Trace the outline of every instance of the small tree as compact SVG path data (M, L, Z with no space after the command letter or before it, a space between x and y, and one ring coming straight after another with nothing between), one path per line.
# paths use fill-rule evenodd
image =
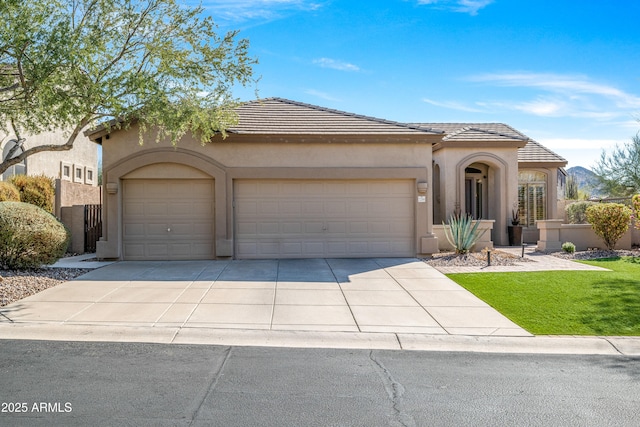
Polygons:
M591 224L592 228L599 237L603 239L608 250L613 250L617 242L624 234L628 229L632 213L631 209L624 205L615 203L606 203L602 204L597 204L589 207L586 211L587 220Z
M589 201L577 201L579 202L572 203L566 206L565 210L567 214L568 220L570 224L584 224L588 222L586 215L586 211L589 207L597 204L597 202Z
M17 141L23 142L21 135L60 129L68 131L65 143L32 146L22 151L17 147L0 160L0 174L37 152L70 150L79 134L88 126L106 122L120 127L137 120L143 135L144 130L152 127L158 130L157 138L169 138L174 144L187 132L194 132L204 144L236 122L235 108L238 104L231 92L234 86L252 84L252 67L256 61L248 56L248 40L238 40L236 30L220 36L211 17L203 17L204 6L190 7L177 0L2 0L0 9L0 130L15 133Z
M579 189L577 180L575 174L569 174L567 177L565 191L565 198L571 200L577 200L579 197Z
M627 143L622 146L616 146L614 150L608 154L603 151L600 159L594 171L598 176L604 190L609 194L613 196L626 196L640 191L640 133L633 137L631 142Z

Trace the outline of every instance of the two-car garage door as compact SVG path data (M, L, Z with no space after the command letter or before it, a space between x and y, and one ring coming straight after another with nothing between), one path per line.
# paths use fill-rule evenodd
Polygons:
M236 258L299 258L322 257L414 256L414 182L409 180L237 180L234 185Z
M324 257L393 257L414 256L414 182L410 180L235 180L233 192L234 204L233 214L236 258L301 258ZM216 255L214 246L214 179L125 179L123 183L123 258L130 260L213 259ZM217 205L215 209L225 209Z

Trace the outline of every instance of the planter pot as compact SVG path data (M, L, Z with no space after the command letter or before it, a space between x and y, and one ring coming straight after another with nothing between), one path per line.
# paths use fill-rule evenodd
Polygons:
M516 225L518 226L508 226L508 231L509 245L512 246L518 246L522 245L522 236L523 226L522 226Z

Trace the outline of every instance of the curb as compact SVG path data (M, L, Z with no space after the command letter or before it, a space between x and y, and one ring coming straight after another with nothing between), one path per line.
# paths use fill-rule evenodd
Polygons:
M107 326L86 325L38 324L0 324L0 339L7 340L87 341L106 342L129 342L171 344L277 347L306 348L361 349L491 353L577 355L609 355L640 356L640 337L555 336L513 337L491 336L428 335L424 334L348 332L320 332L199 328Z

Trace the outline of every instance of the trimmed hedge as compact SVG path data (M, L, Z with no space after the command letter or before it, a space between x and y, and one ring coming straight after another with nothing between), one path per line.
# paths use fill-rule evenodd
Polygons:
M66 228L52 215L44 210L31 204L19 202L0 202L0 266L4 268L15 269L37 268L43 265L54 263L65 254L70 240L70 235Z
M53 213L55 194L55 188L54 181L50 178L43 175L36 176L16 175L10 178L10 182L17 187L20 194L20 201L40 207L50 213Z
M18 189L12 183L5 181L0 181L0 202L8 201L12 201L19 202L20 200L20 194Z

